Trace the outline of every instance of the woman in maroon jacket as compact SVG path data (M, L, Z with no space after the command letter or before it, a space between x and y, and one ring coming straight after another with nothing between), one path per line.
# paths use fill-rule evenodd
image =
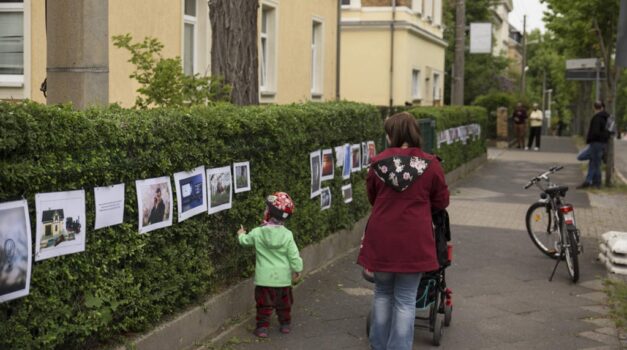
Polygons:
M372 159L368 174L367 189L369 200L373 207L362 242L358 263L368 270L374 272L375 290L373 305L373 320L370 331L370 342L373 349L412 349L413 339L416 295L422 273L439 269L431 218L431 210L444 209L449 205L449 194L443 171L436 157L421 150L420 130L416 119L408 113L403 112L392 116L385 121L384 126L390 147Z

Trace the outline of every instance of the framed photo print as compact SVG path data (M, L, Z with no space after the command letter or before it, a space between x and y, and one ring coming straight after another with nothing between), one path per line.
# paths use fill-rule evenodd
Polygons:
M332 180L334 176L334 171L333 150L331 149L326 149L322 151L322 168L321 181Z
M163 177L141 180L136 180L137 197L138 205L138 225L139 232L143 234L157 229L167 227L172 225L173 200L171 184L169 175Z
M350 184L346 184L348 185L344 185L341 187L343 199L344 199L344 203L348 203L352 202L352 185Z
M211 214L224 210L232 208L232 185L231 166L226 166L224 167L208 169L206 172L208 188L208 213Z
M94 188L95 208L96 206L95 224L94 228L95 230L106 227L121 224L123 221L125 196L125 183L115 184L117 185L98 187Z
M0 203L0 303L25 296L29 294L32 259L31 238L32 240L30 221L28 211L28 205L26 200L19 200L10 202Z
M343 153L344 161L343 159L342 178L345 179L350 179L351 172L352 168L352 157L351 146L350 144L346 144L342 147L344 147Z
M36 208L36 227L35 260L38 261L58 256L85 251L85 236L86 232L85 227L85 194L84 190L77 190L75 191L57 192L36 194L35 198Z
M362 169L366 169L370 162L369 161L367 144L366 142L362 142L361 145L362 164Z
M204 213L207 209L206 197L207 199L206 191L205 170L204 166L200 166L188 172L179 172L174 174L174 181L176 190L178 209L178 223L200 213Z
M344 161L344 152L345 146L343 145L341 146L334 147L335 153L336 163L336 167L343 167Z
M310 158L311 180L311 193L310 198L313 198L319 195L321 190L321 179L322 175L321 166L321 152L322 151L318 150L310 153Z
M331 192L329 187L326 187L321 190L320 198L321 210L325 210L330 208L332 199L331 196Z
M367 144L368 159L368 163L369 165L372 161L372 157L373 159L376 155L376 149L374 141L368 141Z
M233 172L235 180L234 192L237 193L243 192L251 190L250 173L250 165L248 161L242 162L233 163Z
M361 169L361 145L359 144L353 144L351 147L351 159L352 161L351 172L359 172Z

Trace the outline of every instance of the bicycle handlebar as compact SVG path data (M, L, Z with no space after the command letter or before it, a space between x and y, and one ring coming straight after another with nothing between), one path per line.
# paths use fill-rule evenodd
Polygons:
M548 181L548 175L549 175L561 170L565 167L561 166L553 166L547 171L535 177L528 182L524 187L524 189L528 189L529 188L540 180L544 179Z

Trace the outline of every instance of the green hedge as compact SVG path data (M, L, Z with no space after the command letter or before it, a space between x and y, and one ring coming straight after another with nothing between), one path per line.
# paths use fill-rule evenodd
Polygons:
M436 120L436 134L446 129L470 124L477 123L481 125L481 136L477 139L469 139L465 145L460 140L449 145L445 143L441 144L439 148L435 144L434 153L443 158L443 166L446 173L481 155L486 152L485 139L486 141L487 111L481 107L448 107L420 107L409 110L409 112L419 119L431 118Z
M240 224L250 228L259 224L264 206L263 199L268 193L280 190L290 192L296 203L295 216L286 224L294 233L300 247L319 241L333 232L350 227L368 212L363 172L352 174L353 203L343 204L340 188L344 182L336 168L336 179L322 184L331 187L334 200L332 210L320 211L319 198L310 199L309 153L317 149L370 140L381 140L382 124L378 110L372 106L344 102L280 106L238 107L227 105L198 109L133 111L114 107L77 112L68 107L48 107L33 103L17 104L0 103L0 201L28 198L34 238L35 193L86 189L87 231L85 252L35 262L32 272L30 295L0 305L0 349L89 348L128 333L145 331L165 317L253 273L254 251L237 247L235 233ZM252 191L233 195L233 209L212 215L199 215L170 227L141 235L137 233L137 206L134 180L169 175L201 165L210 168L250 160ZM126 183L124 224L93 232L94 210L93 187L120 183Z
M494 92L489 94L479 96L473 101L473 105L484 107L488 112L487 137L491 139L496 139L497 135L496 125L497 123L497 116L496 112L499 107L506 107L508 110L508 116L512 114L516 104L517 98L514 94L503 92Z

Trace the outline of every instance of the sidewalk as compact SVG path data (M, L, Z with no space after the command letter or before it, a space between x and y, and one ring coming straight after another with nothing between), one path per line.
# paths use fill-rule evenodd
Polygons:
M609 230L627 230L627 200L621 196L608 198L573 189L583 178L581 164L574 159L577 151L571 139L544 137L542 151L490 150L488 163L451 188L452 199L449 211L453 225L454 263L447 271L447 283L453 291L454 307L452 324L444 333L440 349L620 349L620 342L611 321L607 318L600 278L605 276L605 270L596 260L598 235ZM252 315L211 341L200 345L199 349L369 349L364 327L372 298L372 285L361 279L359 266L355 264L357 249L310 276L295 290L292 335L280 335L275 319L268 340L259 340L253 336L254 322ZM525 229L524 216L528 206L538 198L538 191L521 189L530 178L555 164L565 165L563 170L553 176L554 182L572 187L566 198L575 206L578 223L584 235L585 253L580 257L581 273L580 283L573 285L570 281L564 264L560 264L552 283L547 281L555 262L540 254L530 240ZM416 329L414 349L431 348L431 333Z

